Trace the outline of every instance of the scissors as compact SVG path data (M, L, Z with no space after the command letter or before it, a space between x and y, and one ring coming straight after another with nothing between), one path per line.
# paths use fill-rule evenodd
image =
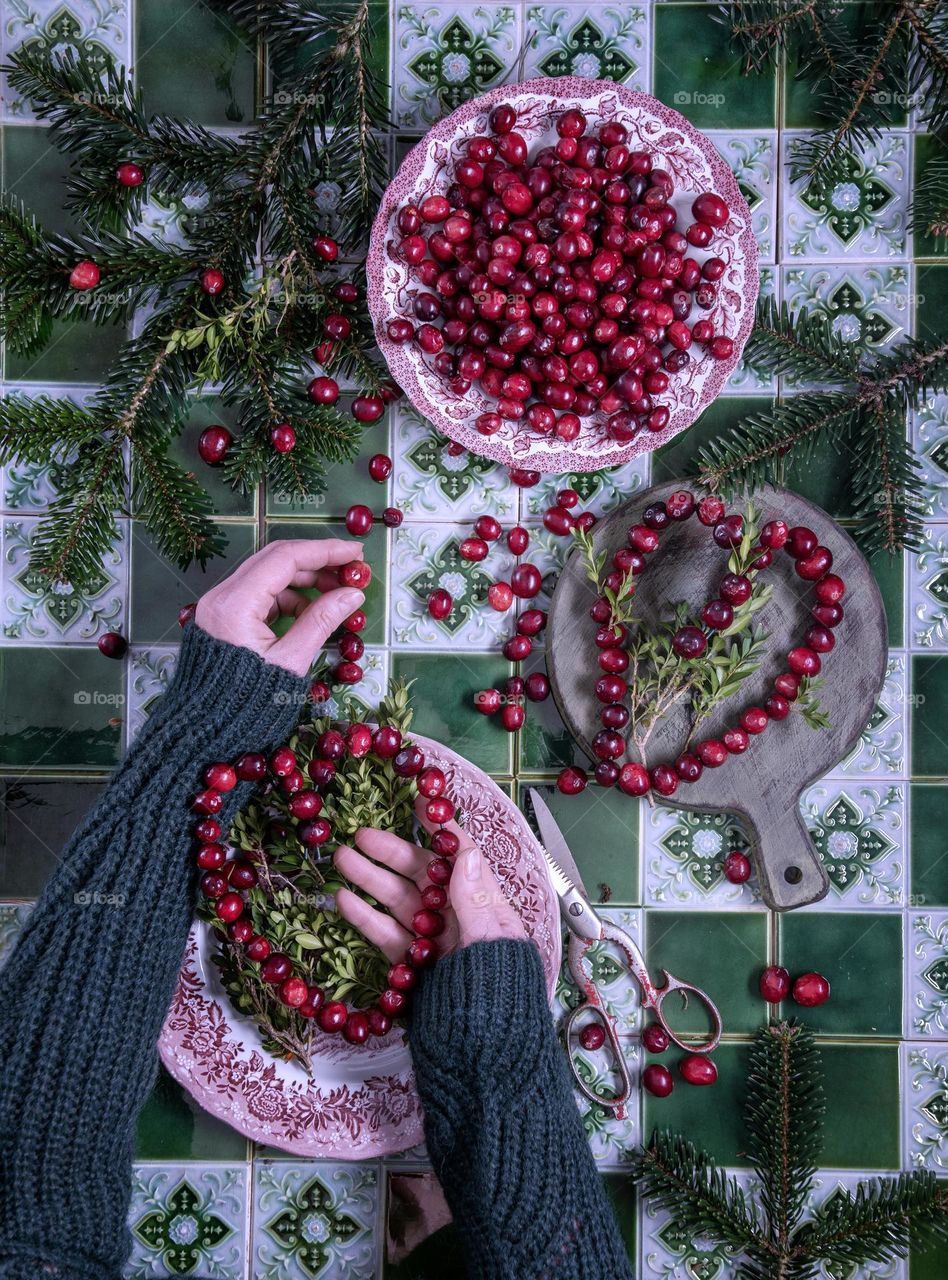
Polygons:
M594 943L605 941L611 943L619 950L627 967L641 988L643 1010L651 1010L674 1044L692 1054L713 1052L721 1039L722 1025L720 1013L708 994L693 984L682 981L662 969L663 985L657 988L650 978L642 951L626 931L599 916L590 904L567 842L541 794L535 788L529 791L552 882L559 898L561 913L569 932L568 968L587 1000L570 1011L565 1023L567 1048L573 1023L582 1013L592 1010L603 1029L613 1054L622 1085L611 1100L595 1093L582 1077L571 1054L568 1061L580 1090L589 1100L616 1111L620 1119L631 1094L631 1079L616 1031L616 1025L593 978L587 954ZM707 1010L713 1029L709 1038L701 1045L683 1042L669 1025L663 1012L664 1001L671 993L681 992L685 1006L689 996L694 996Z

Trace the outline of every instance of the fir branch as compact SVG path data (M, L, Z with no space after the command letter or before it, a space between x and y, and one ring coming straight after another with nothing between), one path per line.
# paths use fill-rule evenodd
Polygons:
M751 71L762 71L769 66L774 66L792 50L797 43L814 45L829 53L831 47L824 32L833 22L834 16L831 5L825 0L726 0L719 5L720 14L718 19L730 27L732 41L743 54L745 75Z
M885 1262L907 1256L910 1245L922 1250L948 1238L948 1191L931 1172L918 1170L890 1179L880 1179L858 1185L853 1193L841 1189L827 1207L820 1212L814 1222L804 1224L792 1238L792 1251L799 1256L823 1260L838 1267L859 1266L866 1262Z
M935 247L940 250L948 246L948 156L931 161L920 179L916 182L910 213L910 223L913 234L917 237L927 237L935 240Z
M858 372L858 354L833 335L828 319L818 313L792 312L787 302L780 304L771 296L760 300L753 329L745 349L744 358L756 368L779 376L791 374L796 378L826 383L848 382Z

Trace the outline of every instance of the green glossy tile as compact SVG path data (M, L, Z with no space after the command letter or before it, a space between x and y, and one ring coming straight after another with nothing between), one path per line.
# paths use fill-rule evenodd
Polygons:
M57 865L66 842L102 793L105 784L95 781L65 780L34 781L22 778L0 779L0 898L37 897Z
M187 470L194 472L198 480L207 490L212 500L214 514L221 516L253 516L256 508L255 494L242 494L224 480L222 468L208 466L198 455L198 441L203 431L210 425L221 424L236 434L237 408L224 404L219 398L212 396L194 396L190 402L187 421L170 446L169 452L172 458Z
M943 1241L924 1251L919 1248L913 1248L909 1256L908 1272L909 1280L943 1280L948 1273L948 1242ZM942 1179L943 1185L948 1186L948 1180Z
M948 907L948 788L940 784L911 784L910 789L910 806L911 820L910 843L912 903L920 907Z
M281 493L266 491L267 516L290 520L298 516L342 519L350 506L357 503L368 506L378 519L386 506L391 505L388 497L391 480L384 484L373 481L368 474L368 460L376 453L390 453L388 414L381 421L365 429L357 456L353 461L327 466L325 492L300 500Z
M177 1160L182 1159L243 1161L247 1155L247 1141L243 1136L202 1109L161 1066L154 1087L138 1119L134 1158L145 1160Z
M147 531L135 521L132 536L130 612L132 642L175 644L181 639L176 614L185 605L194 601L227 575L254 550L255 527L251 524L222 526L227 548L225 554L210 560L205 571L196 563L183 571L160 555Z
M746 415L768 411L774 401L770 396L750 396L732 397L722 396L712 403L693 425L652 455L652 482L657 484L681 478L694 477L697 466L697 454L702 447L738 425Z
M943 163L948 159L948 146L938 141L932 134L917 134L914 140L914 182L916 186L925 177L929 167L935 159ZM933 237L915 233L913 243L914 258L944 257L948 256L948 243L945 238L937 240Z
M387 561L388 529L377 523L368 536L362 540L365 560L372 566L373 578L365 593L366 599L364 607L368 621L360 636L367 645L384 644L386 633ZM349 538L343 524L303 522L284 523L268 523L266 537L268 543L278 539L317 538Z
M911 743L911 771L913 776L948 777L948 669L948 656L915 656L911 664L911 692L913 696Z
M551 697L540 704L528 703L525 724L519 735L520 747L520 769L528 773L555 774L565 765L573 763L589 768L589 759L576 743L558 712L554 701ZM542 659L524 664L524 674L536 669L543 669Z
M0 767L58 768L63 767L110 767L118 759L124 706L124 664L103 658L96 648L45 648L19 647L0 649Z
M794 1017L813 1028L819 1034L861 1036L900 1036L902 1021L903 924L901 915L863 912L826 914L801 912L784 915L778 921L780 961L793 976L810 971L820 972L831 982L831 998L819 1008L807 1009L787 1000L781 1016ZM868 972L874 975L871 982L865 981Z
M632 1182L626 1174L606 1173L603 1177L603 1182L624 1242L627 1256L634 1267L636 1259L637 1217L637 1198Z
M919 265L916 269L916 335L921 341L928 342L942 341L948 334L948 265Z
M643 1091L643 1140L647 1142L655 1129L667 1129L687 1136L688 1140L720 1164L730 1167L746 1167L746 1138L741 1117L746 1100L749 1044L724 1043L715 1051L714 1060L718 1069L718 1079L712 1088L690 1087L676 1077L676 1086L669 1098L659 1099ZM649 1054L649 1060L664 1061L671 1069L680 1055L680 1050L657 1056Z
M885 610L889 643L890 647L900 647L904 642L905 627L904 614L904 556L900 554L891 554L884 552L878 552L870 558L869 563L881 593Z
M784 85L784 123L789 127L797 128L820 127L835 122L819 111L821 99L814 91L812 79L797 80L796 75L799 64L795 46L788 59ZM846 4L833 6L833 15L852 36L857 48L866 48L865 24L868 18L878 21L880 5L870 2L852 3L848 0ZM892 128L906 123L906 108L904 103L892 103L890 119Z
M117 358L127 335L124 321L99 325L81 321L55 321L52 327L50 340L40 351L28 356L18 354L8 349L6 353L6 378L12 382L47 384L54 383L92 385L103 381Z
M0 158L2 162L2 185L6 194L23 201L28 211L36 215L45 231L75 234L76 224L64 208L66 196L66 178L69 168L68 160L51 141L49 128L41 126L24 125L4 128L0 133Z
M660 4L655 5L654 34L654 95L677 110L701 128L751 128L772 127L776 120L776 75L771 69L761 75L742 76L741 57L731 46L727 27L715 21L716 7L708 4Z
M767 963L767 916L763 913L647 910L645 914L646 955L650 972L656 974L662 969L704 989L719 1008L725 1033L751 1033L765 1021L766 1006L759 997L757 983L760 970ZM685 1012L672 996L665 1006L666 1018L679 1031L702 1033L708 1025L706 1016L693 1000Z
M167 0L163 3L137 6L137 82L149 111L181 115L207 125L237 124L253 120L256 71L256 44L217 10L188 0Z
M509 774L511 770L512 735L506 732L495 718L482 716L474 710L474 696L478 691L499 685L510 672L510 665L498 655L476 654L446 654L420 652L392 654L392 674L398 678L417 681L413 690L414 730L447 745L481 768L492 774Z
M825 1045L821 1046L826 1106L823 1153L819 1161L821 1167L867 1170L899 1168L900 1162L899 1055L898 1046L868 1045Z
M540 789L566 840L592 901L613 904L635 904L639 903L639 803L615 789L609 790L594 786L577 796L564 796L552 787L547 786ZM521 804L527 816L532 816L527 790L529 784L521 783Z

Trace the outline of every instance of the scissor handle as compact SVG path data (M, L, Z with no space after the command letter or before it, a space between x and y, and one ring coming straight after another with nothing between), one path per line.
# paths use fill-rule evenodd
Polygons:
M564 1032L568 1061L575 1081L581 1093L591 1102L615 1111L618 1119L624 1118L624 1110L632 1092L631 1076L615 1030L614 1022L599 999L578 1004L568 1014L564 1024ZM613 1096L604 1096L596 1092L582 1077L575 1062L571 1042L572 1026L579 1016L592 1012L594 1016L592 1020L598 1022L602 1027L611 1050L622 1085Z
M708 994L702 989L661 970L664 981L661 987L652 989L653 998L651 1005L657 1019L668 1035L670 1040L678 1047L690 1053L711 1053L719 1044L722 1032L722 1020L719 1010ZM682 1040L671 1028L663 1012L664 1000L674 992L682 992L686 1005L690 995L705 1007L713 1027L712 1034L705 1042L698 1044Z

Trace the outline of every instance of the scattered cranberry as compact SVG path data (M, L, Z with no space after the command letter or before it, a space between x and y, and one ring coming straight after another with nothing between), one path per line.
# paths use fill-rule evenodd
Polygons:
M658 1054L666 1051L670 1042L670 1038L665 1028L659 1023L652 1023L644 1028L642 1035L642 1042L648 1052Z
M128 651L128 642L123 636L116 632L106 632L97 640L97 647L104 656L114 659L122 659Z
M307 394L314 403L326 405L333 405L339 398L339 386L334 378L326 376L319 376L312 379L307 388Z
M275 425L270 432L271 443L277 453L290 453L295 448L297 439L295 430L291 424L285 422Z
M583 1027L580 1032L579 1039L582 1048L588 1051L595 1051L601 1048L605 1042L605 1032L601 1024L594 1022Z
M499 612L504 612L510 608L513 602L514 594L511 585L505 582L495 582L488 588L487 599L491 607Z
M79 261L72 269L69 278L70 287L79 291L86 291L96 287L101 279L101 272L96 263L90 260Z
M400 526L403 520L403 512L397 508L385 508L382 514L382 520L386 527L391 528L396 528Z
M129 188L140 186L144 180L144 171L139 165L133 162L125 162L117 166L116 173L116 179L120 185Z
M715 1064L708 1056L699 1054L685 1056L678 1064L679 1073L687 1083L697 1086L705 1086L715 1084L718 1074Z
M210 296L215 296L221 293L225 284L225 279L222 272L216 269L211 268L203 271L200 277L200 286L203 292Z
M725 877L731 884L744 884L751 876L751 864L749 859L744 853L735 850L728 853L724 860L723 868Z
M816 972L809 972L798 977L794 980L792 988L792 998L798 1004L804 1007L816 1007L826 1002L830 995L830 984L826 978Z
M387 454L379 453L371 457L368 464L369 478L378 483L384 483L392 473L393 465L392 459Z
M437 588L428 596L427 607L428 612L433 619L440 621L447 619L451 613L453 606L453 600L450 594L443 588Z
M500 709L502 698L500 692L496 689L490 689L488 690L483 690L477 693L474 700L475 708L484 715L493 715Z
M509 732L513 732L521 728L525 720L525 713L523 707L514 703L508 703L502 707L500 715L501 722L504 728Z
M674 1082L669 1070L660 1064L652 1063L644 1068L641 1078L643 1087L654 1096L661 1098L669 1096L673 1090Z
M759 991L764 1000L769 1003L776 1004L782 1002L790 992L790 976L787 970L780 966L769 966L761 973L759 981Z
M201 434L198 444L198 452L201 458L207 465L214 466L219 465L224 459L233 441L232 435L225 427L219 425L206 428Z

